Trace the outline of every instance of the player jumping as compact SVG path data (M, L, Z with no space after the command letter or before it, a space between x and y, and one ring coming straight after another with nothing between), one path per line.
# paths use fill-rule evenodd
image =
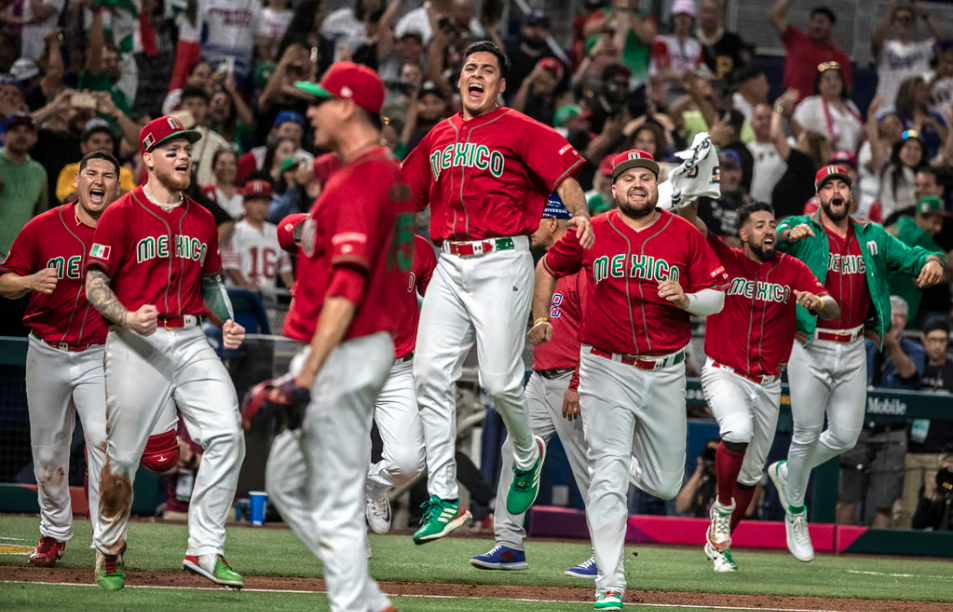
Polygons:
M537 267L533 311L535 320L548 316L556 279L584 270L590 288L581 326L580 400L586 432L591 480L586 508L597 567L595 610L621 610L626 586L623 557L627 520L627 493L630 476L639 488L665 500L676 496L683 482L687 428L685 401L685 347L691 340L690 315L713 315L723 308L727 276L711 247L688 221L657 208L659 166L648 152L630 150L614 158L612 194L618 208L596 218L592 227L596 246L585 251L575 230L570 230L548 252ZM630 474L633 451L639 468Z
M786 511L785 523L788 548L797 559L807 562L815 555L808 528L805 496L811 470L854 447L862 429L866 405L866 367L865 334L880 344L891 323L888 271L914 276L922 289L938 282L947 263L944 257L919 247L909 248L876 223L867 223L848 216L852 203L851 180L845 168L831 164L816 172L815 185L820 208L814 215L789 217L778 225L779 249L803 261L841 307L840 318L818 321L804 308L797 309L797 332L788 369L794 430L787 461L775 462L767 469ZM826 413L829 427L822 434Z
M227 371L208 342L199 324L206 310L223 322L223 341L226 348L238 348L244 337L244 329L233 321L230 301L222 283L217 229L211 214L182 193L190 184L192 169L191 145L200 138L197 132L185 130L179 119L162 116L146 125L140 133L140 150L148 171L147 184L123 196L100 217L86 264L86 295L90 303L112 324L106 339L105 362L108 452L100 483L100 513L94 527L97 583L105 590L122 590L125 580L122 556L126 548L126 529L132 503L135 471L154 424L175 405L181 410L191 437L206 450L196 477L189 510L189 542L183 567L225 587L241 588L243 579L224 560L225 524L233 499L244 454L244 444L236 393Z
M838 305L804 263L790 256L776 252L776 224L773 208L768 204L755 202L741 208L738 218L739 236L744 249L732 249L711 232L697 214L697 204L680 209L680 214L695 225L706 237L731 279L723 310L706 320L705 352L707 359L701 374L702 387L709 405L718 422L722 439L716 452L717 499L711 506L705 553L713 561L715 572L734 572L738 569L730 553L731 534L744 516L763 473L765 460L774 438L780 405L781 369L788 359L795 336L796 304L822 319L836 319L841 315Z
M467 48L459 84L464 110L436 126L410 154L402 166L419 210L431 205L431 237L443 251L422 309L414 371L426 447L430 498L414 540L418 545L438 539L470 521L470 513L460 507L454 457L456 434L454 383L460 377L463 361L476 341L481 382L504 420L515 454L513 482L506 500L507 510L516 515L524 513L536 499L546 444L532 433L523 386L524 366L522 359L526 322L532 295L533 266L528 237L536 228L549 194L556 191L573 216L572 221L585 248L593 242L583 190L573 177L585 160L555 131L513 110L499 106L497 100L506 87L507 58L497 46L482 41Z

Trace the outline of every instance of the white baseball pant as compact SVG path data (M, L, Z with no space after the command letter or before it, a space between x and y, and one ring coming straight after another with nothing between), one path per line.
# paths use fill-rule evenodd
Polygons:
M512 237L515 249L495 251L482 256L463 258L446 252L440 257L423 303L418 332L414 371L426 447L429 493L447 501L459 498L455 465L456 419L455 382L460 378L464 361L475 340L477 345L480 384L491 397L506 426L514 447L516 467L525 470L533 468L539 456L530 425L523 383L525 372L522 356L534 282L534 269L527 236Z
M376 401L395 361L392 337L384 332L344 342L332 351L311 390L311 400L300 430L283 432L273 442L266 469L266 490L285 521L323 565L332 612L381 612L392 605L368 573L364 516L367 461L370 451L370 419ZM293 375L299 371L310 350L307 346L292 361L290 370Z
M423 433L414 385L412 360L394 364L376 402L373 412L383 443L383 456L381 461L371 465L367 475L368 493L373 496L381 496L391 487L408 484L422 471L425 465Z
M61 541L68 541L74 533L72 506L68 482L70 450L76 415L80 417L87 446L87 459L89 467L89 512L94 525L99 515L99 476L106 462L106 402L103 364L104 346L97 345L80 352L69 352L56 348L30 334L26 364L26 388L30 420L32 452L40 507L40 534Z
M581 418L570 422L562 416L563 399L572 377L571 371L554 378L546 378L534 372L526 385L526 398L529 410L530 424L533 434L542 438L547 445L554 435L558 435L565 450L575 480L583 499L587 498L590 482L587 455L587 446ZM506 495L513 479L513 449L508 436L502 447L502 467L497 493L494 520L495 543L521 551L525 537L524 515L512 515L506 509Z
M236 392L225 367L208 342L201 328L196 326L179 329L158 329L151 336L143 337L128 329L113 327L107 336L105 361L108 455L102 475L100 517L94 529L94 547L105 554L118 554L125 548L127 523L132 503L132 483L149 435L178 405L190 436L205 450L196 476L189 511L189 541L186 555L223 554L226 533L225 523L233 501L245 449Z
M600 572L596 580L597 596L609 591L625 592L624 545L628 515L627 495L630 479L641 489L662 499L671 499L677 495L683 482L686 457L687 420L684 361L654 370L640 370L615 360L592 355L589 346L583 344L581 352L580 381L580 400L582 416L585 423L591 481L586 507L595 560Z
M779 413L781 386L779 377L772 382L759 384L735 374L732 370L713 366L714 359L708 358L701 372L701 384L706 399L719 425L720 435L724 441L748 444L738 479L742 485L754 486L761 480L766 459L774 439Z
M866 408L866 389L867 371L864 335L860 334L848 344L815 339L805 347L798 342L794 343L788 367L793 421L793 436L788 455L786 493L789 504L794 507L803 506L811 470L854 447L863 427ZM828 428L823 431L825 412L828 420ZM833 332L849 335L857 330Z

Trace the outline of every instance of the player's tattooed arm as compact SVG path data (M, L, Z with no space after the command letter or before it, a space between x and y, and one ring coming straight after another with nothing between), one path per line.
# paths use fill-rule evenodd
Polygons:
M86 283L86 296L88 301L106 318L121 326L125 327L129 311L120 302L109 286L110 279L102 269L92 268L87 272Z
M217 318L219 322L223 323L234 318L232 306L225 287L220 276L209 278L203 278L201 281L201 294L205 304L213 315Z

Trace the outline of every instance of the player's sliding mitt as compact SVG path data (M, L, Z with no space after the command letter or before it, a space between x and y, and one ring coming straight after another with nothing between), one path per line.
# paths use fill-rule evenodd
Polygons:
M247 431L269 429L274 427L277 432L283 429L295 430L300 428L307 408L310 402L310 390L296 385L293 375L287 374L277 379L267 380L258 384L245 395L241 408L243 428Z

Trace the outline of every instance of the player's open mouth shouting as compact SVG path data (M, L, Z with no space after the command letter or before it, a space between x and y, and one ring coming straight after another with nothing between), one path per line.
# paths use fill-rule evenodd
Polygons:
M841 206L846 206L846 201L844 197L838 196L834 196L831 200L831 205L832 209L839 210Z
M103 203L105 196L105 189L98 187L91 187L89 191L89 199L91 203L98 205Z
M467 92L468 90L468 95L471 99L478 100L482 99L485 94L484 87L482 83L471 81L468 85Z

